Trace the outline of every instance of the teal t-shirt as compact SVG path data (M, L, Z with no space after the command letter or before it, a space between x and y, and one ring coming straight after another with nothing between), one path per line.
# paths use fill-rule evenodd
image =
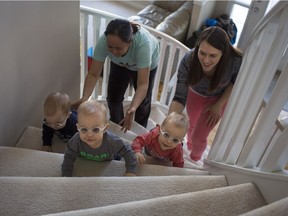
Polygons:
M123 66L133 71L137 71L139 69L150 67L150 70L154 69L158 65L159 55L159 44L156 38L149 33L145 28L141 27L133 36L132 41L127 53L122 57L117 57L108 51L107 47L107 43L105 34L101 35L95 47L94 52L93 59L101 62L105 61L106 57L108 56L112 62L118 65Z

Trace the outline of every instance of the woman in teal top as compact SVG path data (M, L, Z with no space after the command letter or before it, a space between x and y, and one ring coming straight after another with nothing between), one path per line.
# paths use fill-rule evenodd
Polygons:
M89 98L102 71L106 57L110 57L111 63L108 85L107 100L110 113L110 120L122 126L122 130L125 132L131 128L134 120L146 128L151 109L151 100L153 84L157 68L159 57L159 44L156 38L149 33L146 29L135 23L131 23L125 19L113 19L108 25L103 35L101 35L95 47L94 52L93 59L84 83L83 97L73 105L79 104ZM134 96L124 116L123 105L124 95L128 86L131 82L134 86L135 92Z

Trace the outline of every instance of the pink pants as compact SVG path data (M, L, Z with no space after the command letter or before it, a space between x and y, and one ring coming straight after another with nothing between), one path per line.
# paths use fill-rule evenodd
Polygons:
M206 122L207 116L208 118L209 113L203 113L204 109L211 104L215 103L218 100L219 96L215 97L208 97L202 96L194 92L189 88L187 100L186 105L187 112L189 120L189 128L187 134L187 140L188 138L187 146L191 151L190 158L195 161L201 160L201 157L207 146L207 138L209 134L213 128L207 126ZM226 104L222 107L222 115L225 109Z

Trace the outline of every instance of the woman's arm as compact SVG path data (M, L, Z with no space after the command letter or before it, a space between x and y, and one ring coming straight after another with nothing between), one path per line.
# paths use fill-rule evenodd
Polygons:
M129 109L131 108L135 108L135 110L136 110L146 96L149 84L149 82L150 68L145 68L143 69L139 69L138 72L137 84L137 88L135 92L134 96L131 103L129 107Z
M104 62L97 61L93 59L89 70L87 75L86 75L83 92L82 98L85 100L88 100L92 93L95 87L96 83L100 76L103 68Z
M188 88L189 88L187 80L188 78L188 73L190 66L190 62L192 54L191 50L190 52L187 53L182 59L177 72L177 80L175 93L172 101L169 107L168 115L169 114L173 112L182 113L185 107L188 93Z
M122 125L122 129L125 133L128 130L130 130L132 126L136 110L142 102L145 97L146 96L149 84L149 82L150 68L144 68L138 70L137 87L131 103L128 109L124 118L119 124Z
M85 78L85 79L82 98L76 101L71 104L73 109L77 110L80 104L85 101L88 100L92 93L95 87L96 83L100 76L103 68L104 62L97 61L93 59L88 72Z

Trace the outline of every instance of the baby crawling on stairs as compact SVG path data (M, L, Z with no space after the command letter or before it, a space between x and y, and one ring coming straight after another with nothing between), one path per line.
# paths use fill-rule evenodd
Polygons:
M134 140L132 144L132 148L135 153L137 160L139 164L145 163L145 157L142 150L148 155L158 160L163 161L172 161L174 167L183 167L184 165L183 153L182 142L186 134L188 127L188 119L184 114L180 114L173 112L168 115L164 120L161 125L158 125L153 129L147 133L137 136Z

